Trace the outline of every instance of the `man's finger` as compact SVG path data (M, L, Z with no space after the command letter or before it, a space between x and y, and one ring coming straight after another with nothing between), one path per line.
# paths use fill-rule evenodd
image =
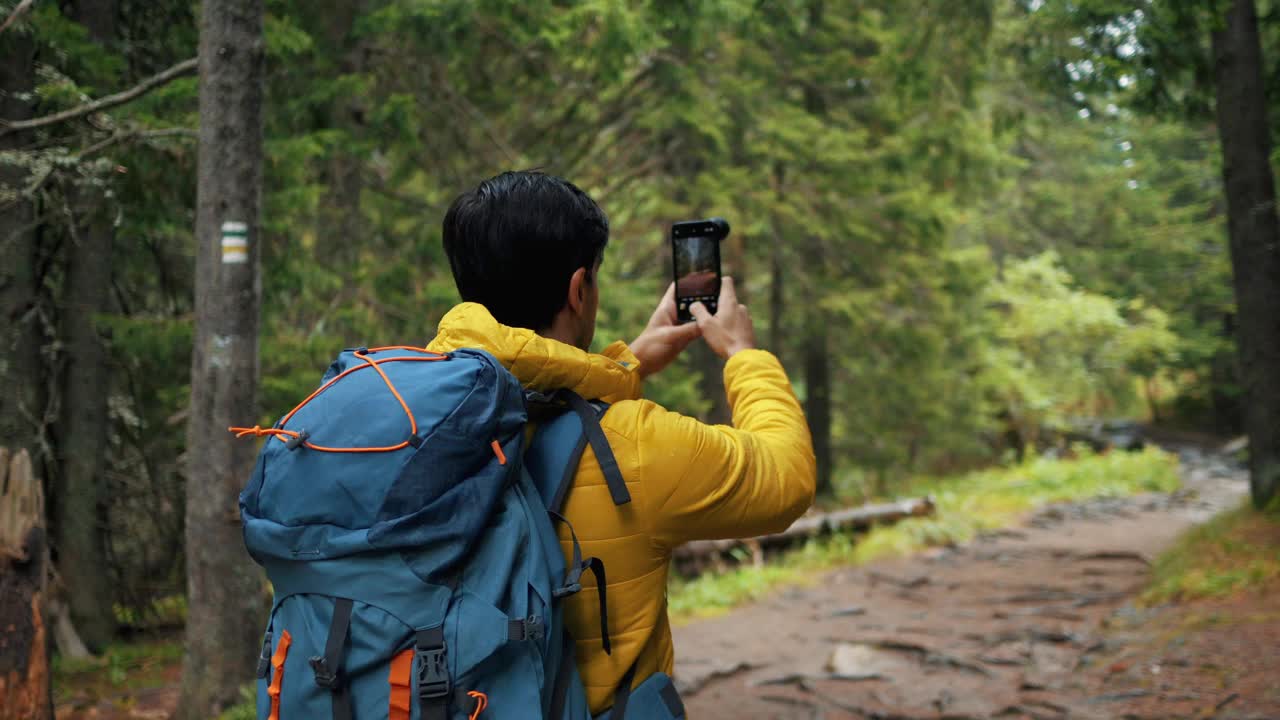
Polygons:
M701 327L695 322L693 323L685 323L673 326L667 330L670 334L673 340L684 344L691 342L701 335Z
M691 314L699 324L711 319L713 317L702 302L694 302L689 309Z
M727 276L722 277L719 301L719 307L735 307L738 303L733 277Z

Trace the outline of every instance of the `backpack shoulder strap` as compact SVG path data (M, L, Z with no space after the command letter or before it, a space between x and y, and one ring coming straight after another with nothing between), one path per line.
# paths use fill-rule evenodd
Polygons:
M583 452L589 443L601 468L614 505L622 505L630 502L631 498L618 464L600 424L600 419L609 406L603 403L590 402L570 390L561 390L550 396L550 401L561 408L560 415L540 425L524 460L548 510L558 513L562 510Z

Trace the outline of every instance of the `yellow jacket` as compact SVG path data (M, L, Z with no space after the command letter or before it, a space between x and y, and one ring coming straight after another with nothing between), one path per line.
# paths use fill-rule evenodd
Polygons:
M543 391L568 388L589 399L600 399L613 404L600 420L633 500L615 507L591 448L585 451L563 512L578 534L585 555L600 557L606 568L612 655L605 655L601 646L598 601L594 584L584 582L582 591L568 600L567 621L577 644L577 658L593 715L612 705L614 689L633 662L637 662L637 682L657 671L672 673L674 657L665 597L672 549L689 540L743 537L782 531L811 505L815 490L815 464L808 427L781 364L772 354L761 350L740 351L725 364L724 381L735 427L706 425L642 399L638 362L624 343L616 342L600 354L592 354L526 330L500 325L483 306L466 302L448 312L428 349L444 352L460 348L480 348L492 354L528 388ZM568 558L571 550L567 528L561 528L561 541Z

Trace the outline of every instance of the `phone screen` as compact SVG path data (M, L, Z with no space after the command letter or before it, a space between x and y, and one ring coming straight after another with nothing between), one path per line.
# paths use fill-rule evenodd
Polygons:
M704 235L691 235L686 237L673 236L673 250L675 270L675 291L677 308L681 322L693 319L688 309L694 302L702 302L710 312L715 313L720 287L719 237Z

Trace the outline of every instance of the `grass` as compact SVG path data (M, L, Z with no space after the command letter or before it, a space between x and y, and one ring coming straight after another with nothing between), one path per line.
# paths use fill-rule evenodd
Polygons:
M163 685L166 681L165 673L182 659L183 649L180 639L113 644L97 657L81 660L75 660L56 655L52 662L53 683L55 703L65 702L77 696L103 697L124 692Z
M241 688L242 702L229 708L218 716L217 720L256 720L257 716L256 705L256 691L254 683Z
M1013 524L1030 510L1055 502L1110 496L1114 497L1154 491L1171 492L1179 486L1176 457L1152 447L1137 453L1114 452L1100 455L1080 450L1074 460L1031 458L1015 466L976 472L952 478L927 478L914 483L903 495L933 495L937 510L932 517L914 518L875 528L858 538L843 534L812 540L800 549L762 567L744 566L720 573L707 573L691 579L674 577L667 597L674 622L715 614L757 598L782 584L802 584L815 580L814 571L838 565L866 563L880 558L907 555L929 547L965 543L981 532Z
M1226 597L1237 593L1256 591L1280 581L1280 512L1258 512L1247 503L1240 507L1222 514L1184 534L1171 549L1160 556L1154 564L1152 583L1139 600L1146 605L1156 605L1193 599Z

